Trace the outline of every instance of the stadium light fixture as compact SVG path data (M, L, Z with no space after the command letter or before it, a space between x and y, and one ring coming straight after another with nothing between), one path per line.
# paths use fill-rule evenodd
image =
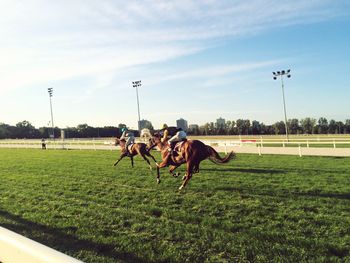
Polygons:
M283 70L280 72L281 71L277 71L277 73L273 72L273 79L276 80L277 80L277 77L280 77L281 79L282 94L283 100L284 111L285 123L285 129L287 141L289 141L288 129L287 122L286 105L285 100L284 87L283 76L287 75L287 78L290 78L291 76L290 71L292 70L288 69L287 71Z
M142 85L141 82L141 80L137 81L133 81L132 84L134 88L136 88L137 105L138 111L138 130L140 133L140 112L139 103L138 88L139 87Z
M53 113L52 106L52 99L51 99L53 95L53 88L48 88L49 98L50 102L51 118L52 131L52 135L51 135L54 140L55 140L54 129Z

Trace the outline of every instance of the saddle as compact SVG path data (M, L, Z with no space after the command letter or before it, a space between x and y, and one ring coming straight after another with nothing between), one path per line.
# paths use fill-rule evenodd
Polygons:
M181 148L184 142L188 140L181 140L183 141L177 142L176 141L175 146L172 147L174 152L175 153L177 153L174 155L179 155L181 151Z
M134 144L134 143L130 143L132 144L128 145L127 149L130 153L132 148Z
M128 156L131 156L132 145L133 147L134 143L133 143L132 143L126 147L125 150L125 151Z

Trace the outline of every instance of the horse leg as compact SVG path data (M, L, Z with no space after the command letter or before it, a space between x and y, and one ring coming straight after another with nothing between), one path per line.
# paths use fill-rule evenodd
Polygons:
M173 171L179 166L171 165L169 171L169 172L173 177L177 177L181 174L179 172L173 173Z
M190 161L188 163L187 161L186 174L185 180L184 178L182 185L179 188L179 190L181 190L186 186L188 182L191 178L193 173L194 164Z
M167 152L166 155L162 161L158 166L160 168L162 168L168 166L169 161L171 160L171 155L173 155L169 152Z
M157 164L158 169L159 168L163 168L167 166L167 162L162 161L160 164Z
M157 171L157 184L161 183L160 182L160 169L157 165L156 167Z
M115 162L113 166L116 166L126 155L125 154L121 154L121 155L117 161Z
M133 156L130 156L131 164L133 169L134 165Z
M151 166L150 162L145 155L140 153L140 154L144 160L148 163L150 170L152 170L152 166Z
M193 173L199 173L199 163L196 163L193 168Z
M157 162L153 155L152 155L148 152L147 151L147 156L151 157L156 164L157 164Z

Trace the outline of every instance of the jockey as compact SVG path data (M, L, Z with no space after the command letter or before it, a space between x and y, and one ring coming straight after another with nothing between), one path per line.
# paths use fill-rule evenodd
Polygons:
M167 124L163 124L161 131L163 131L163 135L161 139L162 142L166 141L166 139L169 146L169 152L172 153L173 151L173 147L175 146L176 142L185 141L186 139L187 134L181 129L183 128L172 127L168 127ZM168 140L169 135L171 138Z
M163 124L163 125L160 131L160 134L162 134L161 142L163 142L163 143L169 139L170 138L174 136L178 131L177 127L173 126L168 127L168 125L167 124Z
M121 134L120 140L125 140L126 144L125 142L125 149L127 154L131 154L130 153L128 149L128 146L131 144L135 143L135 139L134 134L125 127L121 129L122 133L122 136Z

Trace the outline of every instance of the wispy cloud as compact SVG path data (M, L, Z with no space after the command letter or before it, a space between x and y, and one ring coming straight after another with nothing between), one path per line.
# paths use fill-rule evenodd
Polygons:
M98 77L106 72L138 65L160 62L199 52L211 45L208 41L257 33L271 28L323 20L344 13L346 2L335 5L329 0L281 2L276 0L228 1L196 1L184 0L172 2L164 1L62 1L55 2L41 0L23 1L5 0L0 2L0 33L2 37L0 44L0 71L4 77L0 78L1 91L32 85L36 83L66 79L88 75ZM236 66L222 66L171 76L167 78L185 78L202 74L222 74L240 69Z

